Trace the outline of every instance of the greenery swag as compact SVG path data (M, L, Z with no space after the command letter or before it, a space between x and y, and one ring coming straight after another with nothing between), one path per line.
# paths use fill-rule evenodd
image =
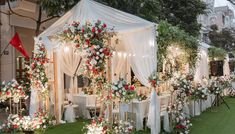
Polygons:
M191 36L184 31L180 29L180 28L176 26L172 26L172 25L165 21L161 21L158 26L157 29L158 35L157 39L158 45L158 50L157 54L158 58L158 64L162 64L167 55L167 48L172 45L175 44L181 48L186 52L187 56L187 62L189 63L190 67L194 67L196 63L198 54L198 49L199 43L196 37Z
M218 60L224 60L226 56L227 52L222 48L214 47L212 47L208 49L208 54L211 61Z

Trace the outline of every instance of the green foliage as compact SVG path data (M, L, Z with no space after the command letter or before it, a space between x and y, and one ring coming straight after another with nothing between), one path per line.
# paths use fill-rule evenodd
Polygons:
M80 0L38 0L38 3L42 6L43 10L47 12L48 17L56 16L60 16L64 14L66 12L70 10L73 6L77 4Z
M212 25L211 27L212 31L210 32L209 33L209 37L211 41L210 45L217 47L219 47L225 49L227 51L231 51L235 50L235 44L234 46L235 40L235 36L234 38L235 31L234 29L230 29L226 28L222 29L222 31L218 31L218 29L216 25Z
M98 0L96 1L101 2L107 5L126 12L133 14L148 20L151 21L158 23L162 20L166 20L167 21L171 24L175 26L178 26L185 31L191 35L196 36L198 35L201 28L201 26L198 22L197 19L198 15L206 13L205 12L206 8L207 8L205 3L201 0Z
M224 49L216 47L212 47L208 49L208 53L210 60L213 60L211 61L216 60L224 60L226 56L227 53Z
M161 21L159 24L157 29L158 33L157 41L158 43L158 51L157 53L159 61L159 63L160 65L165 57L166 59L167 53L167 48L172 45L175 44L176 44L186 52L188 56L187 61L188 61L190 66L193 67L194 67L197 60L198 48L199 43L195 37L189 35L184 31L179 28L180 27L173 26L167 22L165 21Z

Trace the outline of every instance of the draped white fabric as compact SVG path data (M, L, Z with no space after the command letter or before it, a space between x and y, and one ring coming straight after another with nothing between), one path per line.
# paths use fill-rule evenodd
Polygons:
M198 82L202 82L203 77L209 78L209 72L208 57L208 47L202 46L199 49L199 58L196 64L195 76L194 80Z
M123 52L116 52L113 54L112 61L112 77L113 75L112 81L116 81L120 78L118 77L124 78L122 77L126 77L127 72L128 74L127 70L128 66L127 68L127 53Z
M78 74L79 76L79 71L78 69L76 73L76 71L77 67L82 59L81 54L76 52L75 54L73 47L69 46L65 46L61 51L60 49L61 60L60 58L61 71L71 77L70 84L70 89L76 88L77 86L77 77L74 77L75 71L77 76Z
M151 129L151 134L158 134L160 131L160 104L158 100L159 100L157 94L155 90L153 89L151 94L150 103L148 118L148 120L147 124Z
M31 116L35 115L33 114L36 113L39 108L39 102L38 97L37 90L32 89L31 92L30 97L31 95L30 100L29 115Z
M156 49L155 40L156 32L155 26L153 26L147 29L144 29L132 32L129 32L121 34L121 38L124 45L126 51L130 57L130 64L135 75L142 84L148 87L149 87L148 77L156 70L156 63L157 65L156 58Z
M229 58L227 54L225 61L224 59L224 63L223 68L224 76L229 76L230 74L229 62Z

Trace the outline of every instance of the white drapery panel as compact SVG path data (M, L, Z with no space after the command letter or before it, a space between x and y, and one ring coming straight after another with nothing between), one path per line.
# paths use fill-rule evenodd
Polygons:
M224 63L223 68L224 76L230 76L230 72L229 63L229 58L227 54L225 61L224 59Z
M131 74L129 61L129 57L127 53L125 52L123 52L117 51L113 53L112 62L112 80L113 82L118 81L119 78L123 78L127 80L127 82L128 82L132 81L130 80Z
M59 63L61 67L61 71L67 75L71 77L70 84L70 89L76 88L77 86L77 78L76 76L74 77L75 72L79 63L81 59L82 58L81 53L77 53L74 48L68 45L69 46L64 46L64 48L60 50L60 53L59 53L61 56ZM79 75L79 68L76 73L76 75ZM82 64L81 62L80 66Z
M135 31L121 34L121 41L123 42L125 49L128 54L128 55L130 58L130 64L135 75L142 84L148 87L149 87L148 77L156 70L156 63L157 65L156 56L156 47L155 43L156 37L156 30L155 26L152 26L152 27L145 29Z
M150 126L151 130L151 134L157 134L159 133L161 129L160 128L160 102L157 100L159 100L156 92L155 89L152 89L151 97L150 100L150 104L148 117L148 121L147 124L149 128Z
M198 52L199 58L196 64L195 76L194 80L198 82L202 82L203 77L209 78L209 72L208 57L208 49L204 47L200 47L199 50L199 54Z

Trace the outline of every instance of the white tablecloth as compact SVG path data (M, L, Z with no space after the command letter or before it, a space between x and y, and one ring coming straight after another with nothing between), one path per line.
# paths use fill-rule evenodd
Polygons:
M136 115L136 130L139 130L143 129L143 119L148 116L148 113L150 100L145 100L141 101L135 100L133 102L133 113L137 114ZM120 104L120 114L121 120L125 120L125 114L123 113L128 112L132 112L132 103L128 104ZM165 95L158 96L158 98L161 105L161 100L166 98L169 99L170 99L170 94L163 94ZM168 127L164 125L165 128L169 128ZM159 114L160 116L160 113Z
M146 117L148 112L149 106L149 100L145 100L141 101L134 100L133 103L132 103L128 104L120 104L120 112L121 120L125 120L125 114L123 113L128 112L132 112L133 109L133 113L137 114L136 115L136 129L139 130L143 129L143 121L144 117ZM132 104L133 104L133 108L132 105Z
M74 96L73 94L73 100L75 105L76 103L79 107L79 115L87 119L90 119L91 117L89 112L86 107L87 105L91 105L95 106L97 95L87 95L75 94Z

